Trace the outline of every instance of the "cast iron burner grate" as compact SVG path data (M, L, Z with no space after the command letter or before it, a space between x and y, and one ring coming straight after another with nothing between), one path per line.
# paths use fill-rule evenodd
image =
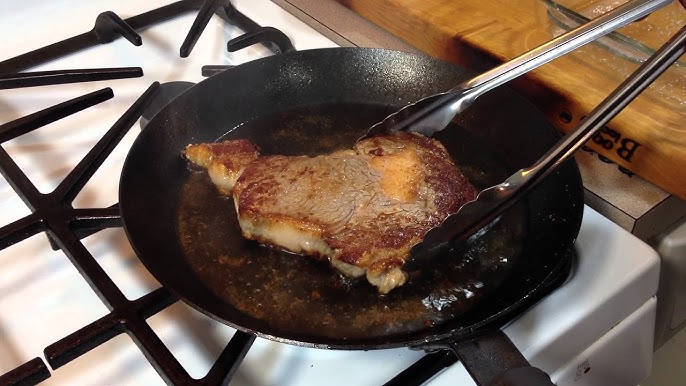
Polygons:
M46 233L54 249L61 249L109 311L106 315L46 347L43 354L51 369L55 370L122 333L128 334L164 381L174 385L224 385L229 383L255 339L253 335L237 331L204 377L200 379L193 379L148 324L147 319L177 302L178 298L164 288L159 288L134 300L128 300L80 240L84 237L107 228L121 227L121 215L117 204L104 208L74 208L72 202L120 141L160 93L161 86L155 81L123 115L52 192L41 194L2 146L5 142L112 98L113 90L107 88L70 100L0 126L0 172L33 213L0 228L0 250L42 232ZM97 44L104 44L122 36L139 45L141 41L136 31L187 12L200 9L180 52L181 56L188 55L213 12L247 33L227 43L230 51L263 41L275 53L292 51L293 47L284 33L269 27L261 27L234 9L228 0L189 0L178 2L123 20L111 12L101 13L92 31L0 63L0 89L139 76L143 73L138 68L78 70L17 74L17 72ZM386 385L420 385L457 360L455 356L446 351L428 354L389 381ZM0 385L22 385L37 384L49 378L51 370L39 356L0 376ZM568 266L540 294L540 298L564 281L570 271ZM205 69L209 76L213 68ZM531 304L538 300L531 298Z

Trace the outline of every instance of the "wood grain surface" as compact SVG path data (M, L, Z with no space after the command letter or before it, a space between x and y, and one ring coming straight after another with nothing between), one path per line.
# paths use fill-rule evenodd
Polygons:
M352 10L399 37L427 54L478 70L485 70L496 64L513 58L551 39L562 31L549 17L546 4L539 0L508 1L504 0L336 0ZM597 153L682 199L686 199L686 67L673 66L613 120L587 145ZM595 44L589 44L530 73L513 83L513 87L526 95L546 113L552 123L563 132L569 131L639 65L618 56ZM639 38L645 43L656 47L664 42L683 25L685 11L676 2L640 23L621 30L626 34Z

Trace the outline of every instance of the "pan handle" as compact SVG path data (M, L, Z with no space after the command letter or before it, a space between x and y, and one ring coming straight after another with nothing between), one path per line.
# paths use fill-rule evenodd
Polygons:
M457 356L477 385L484 386L553 386L551 379L545 372L531 365L512 342L506 334L499 329L478 332L470 338L456 341L447 341L437 342L424 349L449 349Z

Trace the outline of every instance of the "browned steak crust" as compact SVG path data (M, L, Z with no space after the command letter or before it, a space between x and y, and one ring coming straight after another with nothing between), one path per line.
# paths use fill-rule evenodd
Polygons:
M475 196L475 189L460 172L440 142L414 133L396 133L358 141L351 150L342 150L314 157L298 156L260 156L242 140L189 146L185 154L191 161L209 170L213 180L223 193L232 192L242 232L245 237L292 251L329 259L333 266L347 275L355 277L363 275L384 294L403 284L407 277L402 268L412 247L420 242L426 232ZM198 153L212 154L213 160L199 159Z

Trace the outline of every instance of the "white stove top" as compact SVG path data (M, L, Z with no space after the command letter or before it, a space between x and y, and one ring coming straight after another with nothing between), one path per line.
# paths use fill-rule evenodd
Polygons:
M122 38L28 71L82 68L141 66L145 74L143 78L0 91L0 124L104 87L112 87L115 98L11 141L2 144L41 192L50 192L148 86L154 81L184 80L194 82L201 81L200 67L209 64L237 64L272 53L260 45L235 53L225 52L226 42L241 33L214 16L188 59L179 58L178 50L196 15L192 13L142 31L143 46L137 48ZM651 299L657 290L658 258L651 248L587 207L577 245L579 260L572 279L504 329L533 365L539 366L557 378L560 368ZM0 375L42 354L44 348L109 312L62 253L52 251L44 234L40 234L0 251ZM383 384L424 354L406 349L353 352L308 349L257 339L231 384L246 385ZM0 2L0 61L92 29L96 15L108 9L125 18L169 3L163 0L139 1L36 0L17 10L17 3ZM54 372L45 385L147 385L164 383L127 335L120 335ZM179 302L149 319L149 323L193 378L203 377L234 331L204 316ZM84 239L84 244L129 299L136 299L159 286L134 255L122 229L108 229ZM275 26L289 35L297 49L331 47L335 45L268 0L240 0L233 5L263 26ZM74 201L75 207L105 207L116 203L119 174L127 151L140 130L134 127ZM4 179L0 178L0 227L31 213ZM458 364L431 380L432 385L471 383L464 369Z

